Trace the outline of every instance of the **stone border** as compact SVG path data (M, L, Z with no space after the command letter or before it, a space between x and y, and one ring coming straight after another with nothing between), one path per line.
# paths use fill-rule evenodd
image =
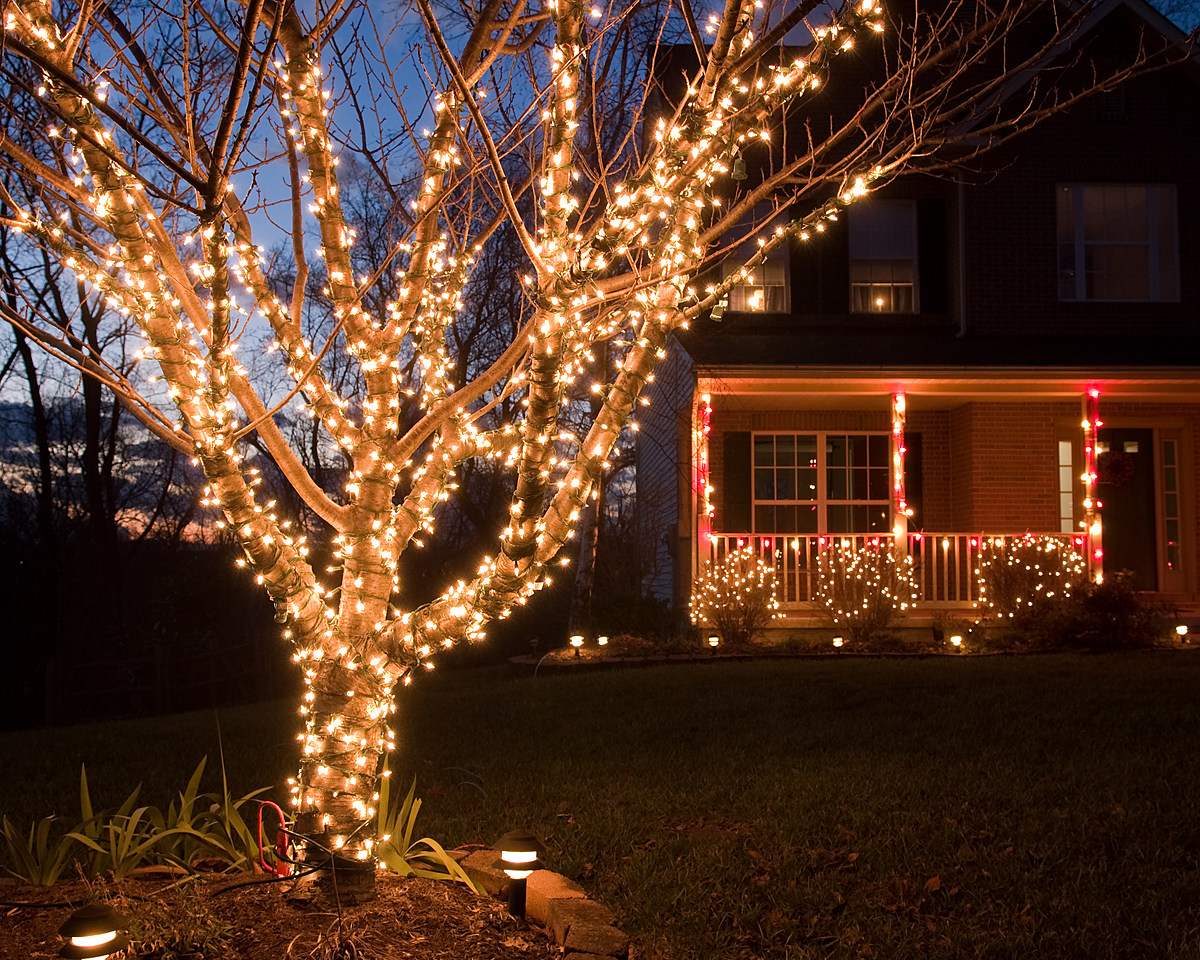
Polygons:
M578 884L561 875L548 870L536 870L527 879L526 916L543 925L566 954L563 960L622 960L630 956L630 938L615 926L615 917L608 908L590 899ZM494 866L497 856L494 850L480 849L461 860L461 865L469 876L492 896L506 896L509 878Z

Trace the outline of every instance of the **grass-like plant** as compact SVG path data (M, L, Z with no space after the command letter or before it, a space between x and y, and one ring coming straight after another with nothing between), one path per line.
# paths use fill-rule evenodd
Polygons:
M55 817L47 816L31 824L27 834L5 816L1 823L9 859L4 868L14 876L34 886L51 886L58 881L69 866L74 863L75 841L71 835L52 837Z
M898 555L891 540L886 538L871 538L858 543L851 539L835 538L818 553L813 600L816 607L835 631L839 632L850 647L870 646L887 636L899 613L910 608L915 602L917 592L911 557Z
M731 646L745 646L776 618L780 617L775 567L760 557L750 545L732 551L719 561L705 564L692 586L691 618L694 625L711 627L719 631L725 643Z
M380 780L378 808L380 841L376 851L377 858L389 869L401 876L415 876L459 882L478 892L482 892L462 868L435 839L427 837L414 839L416 822L423 802L415 796L415 777L404 799L392 802L389 770Z

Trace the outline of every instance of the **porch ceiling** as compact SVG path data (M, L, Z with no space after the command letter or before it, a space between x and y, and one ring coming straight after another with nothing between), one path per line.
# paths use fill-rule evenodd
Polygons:
M1033 371L994 368L986 371L905 371L902 376L868 370L831 370L827 367L773 372L751 368L699 371L698 390L712 394L752 398L756 408L818 409L828 407L831 396L837 396L839 409L876 409L886 406L888 395L898 390L905 392L910 409L948 409L965 402L981 400L1064 399L1077 400L1089 389L1100 389L1101 401L1117 399L1174 403L1200 403L1200 374L1195 369L1119 371L1092 371L1090 376L1081 376L1078 370L1056 374L1043 368Z

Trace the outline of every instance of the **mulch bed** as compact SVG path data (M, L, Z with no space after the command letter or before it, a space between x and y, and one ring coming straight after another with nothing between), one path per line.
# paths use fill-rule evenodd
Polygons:
M32 960L57 956L62 943L57 930L74 909L92 900L104 899L129 918L132 943L126 955L176 960L285 960L290 957L323 960L524 960L561 955L559 949L543 930L513 920L503 904L452 883L382 874L378 878L376 898L367 904L341 909L320 897L292 895L293 881L238 886L239 878L205 878L174 884L162 879L63 883L48 889L0 883L0 960Z

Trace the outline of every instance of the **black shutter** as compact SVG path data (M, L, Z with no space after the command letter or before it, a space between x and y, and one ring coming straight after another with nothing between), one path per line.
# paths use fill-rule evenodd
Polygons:
M919 291L920 301L920 314L945 314L948 309L948 278L946 214L945 201L930 199L919 201L917 207Z
M723 436L723 510L716 516L716 528L722 532L741 533L751 531L751 434L747 432L726 432Z
M921 433L905 432L903 439L905 449L904 462L904 475L905 499L912 514L908 520L908 530L919 531L923 526L922 504L923 502L922 437Z

